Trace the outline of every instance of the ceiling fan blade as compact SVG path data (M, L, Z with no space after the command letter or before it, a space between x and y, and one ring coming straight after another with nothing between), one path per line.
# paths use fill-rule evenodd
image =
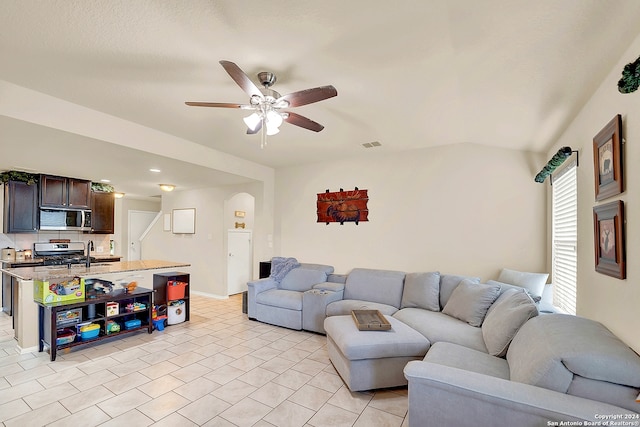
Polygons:
M234 108L238 108L242 109L253 108L252 106L248 105L239 104L225 103L203 102L185 102L185 104L189 106L208 107Z
M257 125L255 129L247 128L247 132L246 133L250 135L258 133L261 130L262 126L262 121L260 121Z
M312 131L319 132L324 129L324 126L318 123L298 114L287 111L288 117L283 120L289 123Z
M221 60L219 62L231 77L245 92L251 96L259 96L260 98L264 98L260 90L238 66L234 63L229 61Z
M337 90L331 85L323 86L291 93L283 96L276 101L276 104L283 100L288 102L290 107L295 107L309 104L333 97L337 96Z

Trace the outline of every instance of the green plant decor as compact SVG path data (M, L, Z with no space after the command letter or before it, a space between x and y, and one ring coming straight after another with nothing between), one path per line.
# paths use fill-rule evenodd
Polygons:
M91 185L91 189L92 191L103 192L108 192L110 193L115 191L114 187L112 185L103 183L92 182Z
M635 61L626 65L625 66L622 72L622 77L618 83L618 88L619 92L624 94L633 92L637 90L640 85L640 56Z
M18 181L27 183L28 185L32 185L37 183L40 175L19 171L6 171L0 173L0 182L5 183L5 184L9 181Z

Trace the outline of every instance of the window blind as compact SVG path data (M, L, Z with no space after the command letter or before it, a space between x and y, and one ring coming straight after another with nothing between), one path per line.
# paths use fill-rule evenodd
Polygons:
M553 177L552 197L552 276L554 287L554 305L570 314L576 314L577 257L577 168L574 161Z

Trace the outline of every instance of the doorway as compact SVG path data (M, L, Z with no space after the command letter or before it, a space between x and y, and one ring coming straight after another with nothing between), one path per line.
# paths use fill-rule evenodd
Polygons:
M228 230L227 237L227 246L228 250L227 265L227 294L231 295L247 291L247 283L252 277L252 234L251 230Z
M157 212L143 211L129 210L128 213L128 252L127 261L141 260L141 247L140 238L158 214Z

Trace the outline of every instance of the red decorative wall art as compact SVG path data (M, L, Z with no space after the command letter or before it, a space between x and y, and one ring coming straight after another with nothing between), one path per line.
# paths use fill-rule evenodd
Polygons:
M356 226L359 222L368 221L368 210L367 206L368 198L368 190L360 190L356 186L354 190L345 191L341 189L337 192L330 192L327 189L326 192L317 194L317 223L323 223L338 222L342 225L346 222L355 222Z

